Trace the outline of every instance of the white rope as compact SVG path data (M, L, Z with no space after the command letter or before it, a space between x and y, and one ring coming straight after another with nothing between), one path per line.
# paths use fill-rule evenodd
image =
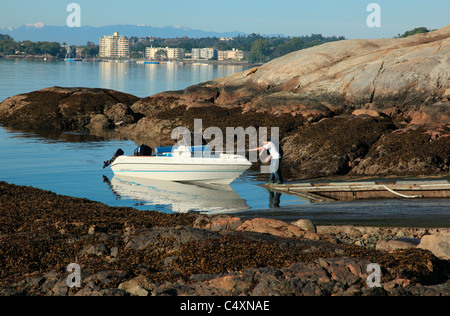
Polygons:
M401 194L391 189L385 185L381 186L390 192L401 197L410 199L419 198L419 196L415 195L417 196L409 196Z

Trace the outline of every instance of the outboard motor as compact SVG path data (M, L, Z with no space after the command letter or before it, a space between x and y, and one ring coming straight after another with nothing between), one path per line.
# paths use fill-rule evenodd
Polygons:
M152 156L152 148L144 144L135 149L134 156Z
M103 169L104 169L114 162L118 157L124 155L124 151L122 149L118 149L114 155L110 160L104 162L104 164Z

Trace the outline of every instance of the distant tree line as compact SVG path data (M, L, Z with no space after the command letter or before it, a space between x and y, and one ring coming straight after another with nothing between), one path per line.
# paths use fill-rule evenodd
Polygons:
M0 34L0 55L49 55L58 58L64 58L67 53L67 49L65 43L61 44L56 42L45 42L37 41L39 42L26 41L16 42L13 38L8 35L4 35ZM94 44L93 42L88 42L87 45L80 47L71 46L71 51L74 52L78 49L83 57L94 57L98 55L99 51L99 46Z
M214 48L221 51L230 50L234 48L240 50L249 52L248 60L254 62L264 62L284 55L294 51L322 44L328 42L344 40L344 37L325 37L320 34L313 34L309 36L295 37L267 36L263 36L259 34L245 35L247 36L240 35L230 39L222 40L218 37L192 38L185 37L181 38L172 38L168 39L158 38L152 38L151 41L140 41L135 37L131 37L131 53L137 55L145 51L145 47L160 47L183 48L186 52L190 52L194 48Z
M292 52L312 47L330 42L345 40L344 36L338 37L334 36L330 37L325 37L320 34L313 34L309 36L293 37L294 38L273 37L264 37L256 39L252 44L248 57L248 61L253 61L264 62L283 56Z
M395 37L400 38L405 38L416 34L420 34L427 33L432 31L425 27L419 27L412 30L407 31L403 34L399 34Z
M42 55L47 54L57 58L65 56L66 49L56 42L37 42L27 41L17 42L12 38L8 35L4 35L0 34L0 55L15 55L19 54L32 55Z

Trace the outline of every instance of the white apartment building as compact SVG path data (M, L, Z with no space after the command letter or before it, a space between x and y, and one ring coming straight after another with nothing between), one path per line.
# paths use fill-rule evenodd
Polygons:
M218 56L218 52L216 49L210 48L193 48L192 51L192 59L197 60L201 59L205 59L209 60L210 59L217 58Z
M165 47L167 48L155 47L148 47L145 51L145 57L148 59L165 59L174 60L183 59L185 56L185 50L181 48L173 48Z
M245 58L245 54L243 51L233 48L232 50L226 51L219 51L218 54L218 60L242 60Z
M109 58L130 58L130 40L124 36L120 36L118 32L114 32L114 35L110 36L105 36L100 39L100 46L99 53L100 57Z

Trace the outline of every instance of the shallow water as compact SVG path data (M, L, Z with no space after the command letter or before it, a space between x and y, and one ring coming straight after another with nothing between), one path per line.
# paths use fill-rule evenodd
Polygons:
M126 154L132 154L136 146L134 142L127 140L116 140L106 139L85 135L81 133L63 133L64 140L54 135L54 140L29 132L21 132L0 127L0 146L2 153L0 168L0 180L20 185L28 185L60 194L90 199L114 206L134 207L141 210L156 210L164 212L218 212L239 211L257 209L264 209L269 207L269 192L260 186L263 182L259 178L260 174L249 171L245 173L228 187L210 187L158 182L150 183L135 179L116 178L109 168L103 169L103 161L110 159L118 148L122 148ZM281 202L287 205L295 205L307 203L291 196L284 195Z

